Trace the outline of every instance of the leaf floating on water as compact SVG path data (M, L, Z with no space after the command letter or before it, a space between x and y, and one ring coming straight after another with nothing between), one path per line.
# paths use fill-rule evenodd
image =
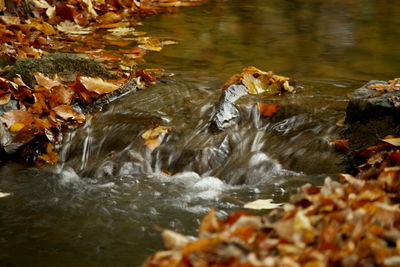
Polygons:
M267 105L269 104L259 103L258 106L259 110L261 115L265 117L270 117L277 113L277 112L279 108L279 104Z
M101 95L109 93L114 91L118 89L120 87L116 85L109 82L107 82L100 78L96 78L86 77L82 76L84 77L80 77L80 81L88 91L94 92Z
M259 210L264 209L275 209L284 204L280 203L272 203L273 200L271 199L259 199L252 202L246 203L244 206L244 208L251 209L255 209Z
M149 129L141 135L142 138L146 140L145 143L146 147L147 146L152 150L156 148L160 145L159 137L161 137L170 132L172 128L167 126L157 126L157 127Z
M166 45L177 44L177 41L166 39L154 37L140 37L136 39L138 43L140 48L142 48L146 50L155 51L161 51L164 45L165 46Z
M2 198L10 196L12 194L8 193L0 192L0 198Z

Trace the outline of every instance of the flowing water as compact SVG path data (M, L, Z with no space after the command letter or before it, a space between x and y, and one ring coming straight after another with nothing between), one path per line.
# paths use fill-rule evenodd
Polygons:
M335 122L344 117L348 94L367 81L373 79L386 80L397 76L400 65L400 7L391 1L359 0L306 0L256 0L250 1L231 0L227 1L211 1L204 6L182 9L180 13L159 15L145 19L141 29L155 35L179 39L179 45L165 47L161 53L150 53L146 58L148 67L162 67L174 75L153 86L113 102L102 113L96 114L79 130L67 134L60 154L61 158L59 165L38 168L9 163L0 167L0 192L10 192L11 196L0 199L0 266L139 266L149 254L162 248L161 236L155 227L167 228L195 236L200 219L212 207L216 207L221 218L231 211L241 208L234 198L246 201L262 198L272 198L278 202L284 202L296 188L305 183L320 184L325 177L343 171L342 156L333 151L328 141L339 138L341 129ZM237 125L219 133L210 133L208 126L214 103L218 101L221 85L232 75L248 65L254 65L261 69L296 78L299 86L298 93L269 98L245 97L238 102L242 118ZM145 147L141 134L154 125L172 126L172 132L165 136L160 147L152 151ZM258 101L280 105L279 113L270 118L261 118L257 108Z

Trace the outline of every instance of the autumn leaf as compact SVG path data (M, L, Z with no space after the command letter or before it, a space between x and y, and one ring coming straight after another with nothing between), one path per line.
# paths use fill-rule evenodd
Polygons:
M145 139L145 145L152 149L152 150L156 148L160 145L159 137L161 136L161 137L170 132L172 128L167 126L157 126L157 127L149 129L140 136L144 139Z
M162 231L162 235L164 242L164 244L166 248L174 250L178 250L183 248L189 243L189 239L185 236L179 233L169 230L164 230Z
M381 140L383 141L390 144L394 146L400 146L400 137L398 138L394 138L391 137L387 138Z
M67 121L70 120L74 120L78 122L79 123L83 123L85 120L85 115L74 110L71 106L67 105L61 105L56 107L52 109L58 116Z
M16 123L19 123L26 126L27 125L31 124L33 120L33 118L32 114L27 111L21 110L12 110L3 114L0 118L1 121L6 124L9 128Z
M81 82L86 89L87 90L91 92L94 92L100 95L109 93L114 91L118 89L120 87L116 85L109 82L107 82L100 78L96 78L86 77L83 76L79 78Z
M54 164L57 163L58 159L58 154L52 150L54 150L54 145L50 143L48 143L46 147L46 153L39 156L36 162L37 167L38 166L41 166L46 163Z
M38 72L35 72L34 75L36 81L38 85L43 87L47 89L50 89L56 86L62 85L62 84L58 76L57 75L53 78L49 78L43 74Z
M244 208L251 209L274 209L281 206L283 204L281 203L272 203L273 200L271 199L259 199L252 202L246 203L244 206Z
M136 39L139 44L139 47L145 49L145 50L156 51L161 51L163 47L163 46L167 45L176 44L177 42L173 40L163 40L162 38L152 37L140 37Z
M339 151L345 152L349 151L349 140L347 139L343 139L341 140L333 140L329 142L336 148L334 149L337 149Z
M70 34L85 35L90 34L94 29L90 27L86 27L86 28L76 24L70 21L64 21L57 25L57 29L62 32Z
M12 194L8 193L0 192L0 198L4 198L9 196Z
M0 96L0 105L4 105L8 103L9 102L11 98L11 94L9 93L5 94L4 94Z
M259 103L258 106L259 110L261 115L265 117L270 117L274 115L278 110L279 108L279 104L267 105L269 104Z

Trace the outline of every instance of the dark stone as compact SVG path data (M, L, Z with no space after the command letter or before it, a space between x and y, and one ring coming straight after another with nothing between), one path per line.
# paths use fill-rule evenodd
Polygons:
M372 80L357 90L353 93L349 103L346 110L346 123L356 123L354 122L366 123L374 118L387 117L391 117L396 122L400 121L400 109L396 108L396 103L394 100L400 97L400 91L381 93L375 90L367 88L369 85L378 83L383 84L387 84L386 82L380 81Z
M108 71L99 63L93 60L85 59L73 54L59 53L54 54L46 55L39 59L26 59L18 60L11 70L8 73L6 77L11 80L19 74L24 82L29 86L33 87L36 82L32 73L39 72L51 77L57 74L59 76L70 81L74 81L77 73L85 76L94 77L99 77L105 79L117 79L118 76Z
M211 118L211 124L210 126L212 130L222 130L226 128L236 124L239 117L240 117L240 113L237 107L234 103L241 97L248 94L246 87L240 84L238 85L230 85L226 90L224 90L217 104L216 105L214 113Z

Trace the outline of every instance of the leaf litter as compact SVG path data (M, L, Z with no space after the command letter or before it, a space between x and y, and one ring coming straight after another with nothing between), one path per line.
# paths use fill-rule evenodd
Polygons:
M152 70L136 70L139 64L144 63L143 56L149 51L160 51L164 46L177 43L170 38L152 37L136 30L140 17L166 12L176 12L179 7L203 4L203 0L167 0L163 1L155 0L128 1L76 0L58 1L30 0L27 6L25 1L9 0L0 0L0 12L4 13L0 18L0 57L11 66L17 60L31 58L40 58L50 52L61 52L85 54L89 58L102 62L109 70L121 77L117 80L105 80L99 77L89 77L78 74L73 81L66 81L57 76L48 76L39 72L34 74L36 86L27 86L19 76L11 80L6 79L4 70L0 68L0 105L16 105L16 109L0 114L0 120L10 132L10 139L2 145L5 150L15 152L15 148L27 158L31 158L38 166L47 163L55 163L57 160L56 147L62 140L62 135L65 131L77 128L85 122L86 116L79 105L89 105L101 96L115 92L127 81L135 81L138 88L143 88L155 82L158 74L154 74ZM146 144L153 149L159 145L161 138L155 137L146 139ZM107 45L114 45L117 49L107 49ZM40 143L39 147L30 147L34 143ZM160 136L166 134L166 127Z

